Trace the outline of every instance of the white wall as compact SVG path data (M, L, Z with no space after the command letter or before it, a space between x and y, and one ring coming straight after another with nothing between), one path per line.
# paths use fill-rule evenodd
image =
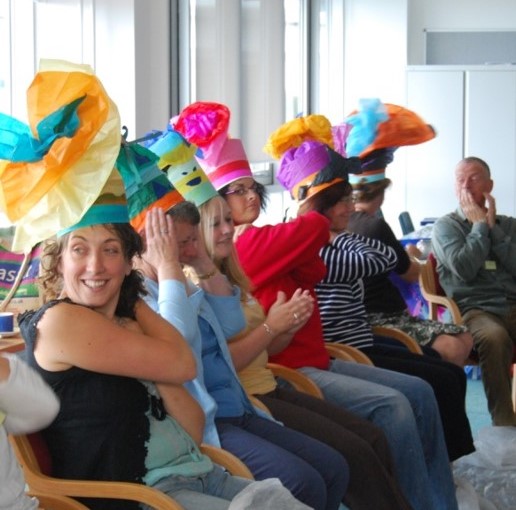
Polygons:
M516 30L516 1L510 0L408 0L408 42L407 51L409 65L419 65L424 64L424 55L425 51L424 40L424 30L502 30Z

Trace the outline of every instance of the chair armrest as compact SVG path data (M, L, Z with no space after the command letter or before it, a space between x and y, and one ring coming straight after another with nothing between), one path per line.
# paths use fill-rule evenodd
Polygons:
M346 361L350 361L364 364L374 366L374 365L370 358L365 354L359 350L351 346L345 344L333 342L326 342L325 345L327 351L330 356L336 359L340 359Z
M202 443L200 447L201 452L209 457L215 463L225 468L232 475L254 480L254 477L249 469L240 459L230 452L221 448L215 447L215 446Z
M273 373L275 377L278 377L283 379L290 383L296 390L303 392L315 397L322 399L324 398L322 393L318 386L309 378L304 374L294 369L275 363L268 363L267 366Z
M39 501L39 509L44 510L88 510L88 507L87 507L78 501L73 499L66 496L48 495L47 494L41 495L37 495L30 493L32 496L36 496Z
M29 440L26 435L14 436L10 435L9 439L19 462L22 466L25 479L29 488L30 493L38 497L53 496L64 496L74 498L101 498L130 500L145 504L159 510L184 510L182 506L170 497L156 489L142 484L127 482L78 480L56 478L43 474L40 470L33 450Z
M398 341L407 347L409 351L418 354L423 354L421 347L416 340L406 333L400 329L382 326L372 326L373 333L380 336L384 336L392 338Z

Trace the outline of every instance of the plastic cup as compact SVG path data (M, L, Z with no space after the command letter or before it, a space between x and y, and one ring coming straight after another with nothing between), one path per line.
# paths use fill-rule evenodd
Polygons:
M2 333L13 332L14 326L14 314L11 312L0 312L0 334Z

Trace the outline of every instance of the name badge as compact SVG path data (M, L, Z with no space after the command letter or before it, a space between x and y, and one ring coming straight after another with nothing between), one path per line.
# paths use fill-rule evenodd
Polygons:
M486 260L485 263L485 269L488 270L496 270L496 262L493 260Z

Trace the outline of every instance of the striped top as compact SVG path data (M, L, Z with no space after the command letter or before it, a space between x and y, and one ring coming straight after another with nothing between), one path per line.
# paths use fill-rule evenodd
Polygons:
M326 341L346 343L360 349L374 345L371 327L368 321L364 304L364 292L362 279L389 271L396 265L397 259L395 251L390 247L377 240L350 233L342 232L332 242L321 249L320 255L327 267L326 277L315 287Z

